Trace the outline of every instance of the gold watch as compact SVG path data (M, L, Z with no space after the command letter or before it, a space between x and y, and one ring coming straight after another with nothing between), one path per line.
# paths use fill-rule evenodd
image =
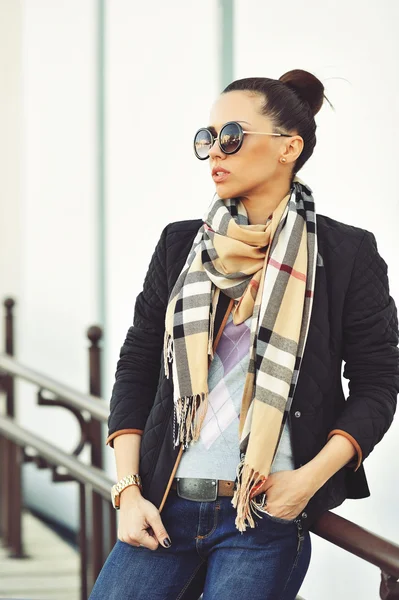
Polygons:
M112 486L111 491L112 504L115 509L120 509L120 495L123 490L128 487L132 485L137 485L142 492L142 485L140 475L136 474L126 476L119 481L114 485Z

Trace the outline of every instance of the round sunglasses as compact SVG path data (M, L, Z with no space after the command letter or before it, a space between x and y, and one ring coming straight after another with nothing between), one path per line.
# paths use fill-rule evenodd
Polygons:
M244 134L254 134L281 137L293 137L289 134L257 132L253 131L245 131L238 122L232 121L223 125L217 137L207 128L202 128L197 131L194 137L194 151L197 158L201 160L205 160L209 158L209 152L217 139L222 152L229 155L238 152L243 143Z

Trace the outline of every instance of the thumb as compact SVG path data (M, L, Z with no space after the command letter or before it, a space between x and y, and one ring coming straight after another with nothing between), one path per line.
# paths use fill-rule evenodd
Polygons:
M171 546L171 541L165 528L159 513L150 518L148 521L152 528L154 535L158 540L163 547L167 548Z

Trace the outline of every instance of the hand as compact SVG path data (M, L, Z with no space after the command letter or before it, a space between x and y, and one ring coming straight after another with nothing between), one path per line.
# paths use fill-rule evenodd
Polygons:
M306 474L299 468L295 470L281 471L270 474L266 480L251 494L252 498L263 492L266 492L267 505L266 508L267 512L276 517L289 520L296 518L302 511L316 491Z
M124 490L121 496L120 516L118 528L118 539L133 546L144 546L151 550L156 550L161 542L163 547L168 548L164 541L169 537L162 522L159 511L154 504L142 497L137 486L131 486Z

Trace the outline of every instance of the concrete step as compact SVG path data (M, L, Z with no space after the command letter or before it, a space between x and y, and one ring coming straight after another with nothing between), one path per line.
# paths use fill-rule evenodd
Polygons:
M0 599L41 600L79 600L80 594L80 571L79 554L66 542L28 511L24 511L22 521L24 551L28 558L19 559L9 558L6 548L0 548Z

